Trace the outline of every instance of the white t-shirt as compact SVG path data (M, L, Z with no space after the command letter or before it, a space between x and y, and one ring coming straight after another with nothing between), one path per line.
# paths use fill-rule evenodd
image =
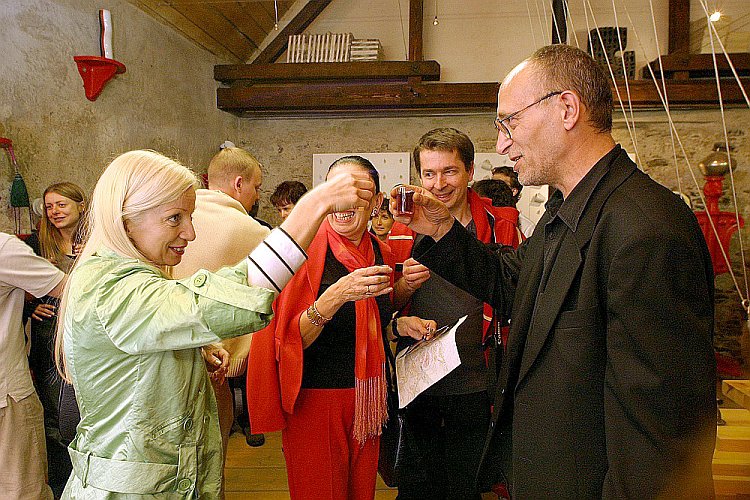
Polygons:
M34 254L31 248L14 236L0 232L0 408L7 407L7 396L11 397L17 402L35 392L30 374L26 352L22 318L26 291L37 297L45 296L63 279L64 274L45 259Z

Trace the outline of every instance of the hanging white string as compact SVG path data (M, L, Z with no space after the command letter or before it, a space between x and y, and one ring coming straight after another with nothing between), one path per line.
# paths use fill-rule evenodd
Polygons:
M662 76L661 81L666 109L669 108L669 101L666 83L666 78L664 74L663 69L661 50L659 42L658 34L652 0L649 0L650 9L652 18L652 25L654 33L655 43L657 50L657 55L660 73ZM671 127L669 127L671 141L673 154L673 158L676 176L678 191L682 193L681 177L680 174L674 135ZM700 191L700 186L697 187ZM658 86L657 82L654 83Z
M666 97L666 85L662 82L663 92L660 87L651 65L647 65L652 80L654 84L659 98L666 113L671 137L678 143L682 156L685 161L691 178L697 189L697 193L703 205L706 206L706 201L697 178L691 164L671 113L668 101ZM736 290L744 307L750 304L750 295L747 291L748 278L745 278L746 291L744 296L733 270L730 265L729 259L723 246L719 245L722 256L727 266ZM640 50L647 61L649 57L648 54L632 19L624 0L620 0L638 44ZM740 79L714 27L711 23L711 28L715 33L737 82L749 107L750 102ZM706 211L708 221L715 238L719 241L718 231L711 215ZM582 0L587 28L587 32L590 36L591 28L586 7L586 0ZM673 154L676 159L676 145L673 149ZM652 11L652 20L655 25L655 18ZM735 202L737 201L736 193L733 193ZM678 185L680 184L678 173ZM743 264L743 270L747 267ZM591 11L593 17L593 9Z
M743 83L738 75L735 67L729 56L713 23L711 23L710 28L716 37L716 39L724 55L727 62L731 69L737 83L742 93L746 103L750 108L750 101L744 87ZM704 6L704 11L708 11L707 10Z
M741 33L746 31L746 27L750 24L750 13L734 18L725 28L728 32L732 32ZM707 48L711 43L706 44L702 43L701 50ZM714 24L713 32L716 32L715 23ZM691 36L694 36L691 32Z
M545 25L542 19L542 13L540 12L538 0L535 0L535 5L537 13L537 18L539 22L540 27L541 39L543 44L546 45L544 36L545 30Z
M405 56L404 59L409 60L408 50L406 42L405 30L404 26L403 15L402 11L401 0L398 0L398 8L400 20L400 24L402 37L403 47Z
M273 28L274 30L278 30L279 27L278 22L279 18L278 15L278 0L274 0L275 21Z
M697 193L704 206L706 206L706 202L698 180L693 169L671 114L670 108L663 95L662 90L658 84L653 68L650 64L646 66L654 84L658 95L666 113L669 125L673 131L681 152L684 159L693 182L697 189ZM741 301L744 303L747 296L744 296L732 268L731 268L729 259L722 245L718 245L724 260L727 265L729 272ZM717 229L713 218L707 210L706 212L708 221L713 233L718 241L720 241ZM634 30L637 42L645 58L648 59L648 55L637 30ZM623 7L631 26L635 26L626 5L623 2Z
M547 1L543 0L541 2L544 15L544 26L542 30L542 40L544 40L547 32L547 27L551 28L552 26L551 22L548 17L547 12ZM551 42L551 35L549 39ZM548 42L545 42L545 46L546 44ZM550 9L551 11L551 4Z
M599 42L601 46L610 75L624 119L632 143L635 144L634 136L624 105L609 57L595 16L590 0L584 0L585 2L584 9L587 4L592 17Z
M592 46L590 38L591 34L591 28L587 9L586 8L586 0L582 0L582 5L585 17L587 30L586 32L587 40L587 49L585 50L588 50L588 46L591 45L592 50L593 48L593 44Z
M623 74L624 83L626 88L628 107L633 132L632 139L635 156L638 164L643 168L643 163L639 153L637 139L636 122L633 110L630 89L628 73L625 58L625 50L620 32L620 28L615 1L612 0L612 6L614 14L615 25L617 36Z
M531 13L528 0L526 0L526 5L531 34L533 42L534 49L538 48L539 46L537 44L534 27L533 25Z
M575 28L570 12L568 0L564 1L564 6L566 10L566 20L570 23L570 27L576 44L576 47L580 49L580 45Z
M722 125L727 152L727 156L729 164L729 172L735 216L735 221L737 228L745 287L746 297L750 298L750 291L748 283L747 269L740 221L735 183L733 173L734 165L732 165L732 158L730 154L730 146L722 95L721 84L714 43L715 32L711 30L712 22L704 0L699 0L706 14L706 18L708 25L708 29L710 36L711 50L720 109L722 121ZM719 38L717 33L715 38ZM728 59L728 54L724 53Z

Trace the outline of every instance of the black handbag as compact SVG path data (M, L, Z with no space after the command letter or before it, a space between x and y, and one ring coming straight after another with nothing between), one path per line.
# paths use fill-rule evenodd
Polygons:
M418 448L414 436L410 430L404 409L399 409L395 359L383 331L385 349L387 362L385 367L388 392L387 398L388 408L388 421L382 432L380 440L378 471L385 484L390 487L395 487L410 482L421 482L427 480L426 465L423 455Z

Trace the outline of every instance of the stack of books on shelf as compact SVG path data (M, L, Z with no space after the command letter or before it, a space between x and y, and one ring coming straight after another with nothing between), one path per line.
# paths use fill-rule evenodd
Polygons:
M351 42L350 51L350 61L376 61L382 59L382 48L379 39L356 39Z
M350 46L353 38L351 33L328 33L324 34L307 34L293 35L289 36L287 55L286 63L347 62L350 60Z

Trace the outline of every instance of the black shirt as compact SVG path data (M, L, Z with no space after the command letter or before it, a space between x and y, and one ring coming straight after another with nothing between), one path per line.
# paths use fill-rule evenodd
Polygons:
M356 324L355 303L349 300L333 316L330 322L326 323L317 339L303 352L303 365L302 388L353 388L355 380L354 376L355 354L355 330ZM324 268L317 297L321 295L332 285L349 273L345 266L336 259L329 247L326 253ZM381 326L384 330L392 316L392 306L389 294L375 297L380 313ZM379 246L374 241L375 265L383 265L383 260ZM364 237L369 237L366 233Z
M620 153L621 148L618 144L612 150L599 160L574 188L565 200L561 191L555 191L546 204L545 207L550 219L544 226L544 270L537 293L543 293L551 270L557 255L564 235L566 231L576 232L578 224L585 208L597 185L609 170L612 163Z

